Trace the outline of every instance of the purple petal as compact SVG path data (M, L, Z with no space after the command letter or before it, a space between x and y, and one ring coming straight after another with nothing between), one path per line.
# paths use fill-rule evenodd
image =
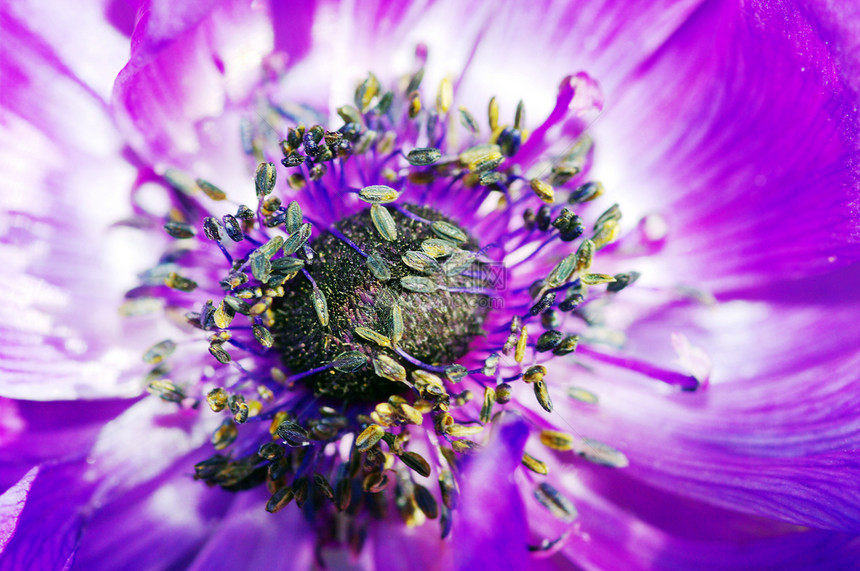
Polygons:
M70 74L93 91L103 101L108 101L114 78L127 60L128 46L127 39L104 18L103 1L90 1L62 4L43 0L29 1L12 0L5 3L3 9L28 29L36 31L41 41L47 45Z
M151 570L187 568L197 552L215 528L236 496L216 488L210 488L189 477L189 471L194 459L183 457L157 478L125 492L113 501L99 507L88 522L75 558L75 569L122 570L126 569Z
M230 102L242 101L260 80L262 58L272 50L272 32L264 6L251 7L246 1L235 0L221 3L192 3L177 11L172 3L160 1L148 2L141 7L139 20L132 38L132 57L119 76L112 96L117 121L132 146L151 164L175 164L179 160L201 154L222 172L244 173L240 141L238 123L222 124L230 117L221 118ZM206 122L220 117L222 122L214 126ZM215 173L193 173L197 176L209 176Z
M18 523L19 517L25 505L34 480L39 472L39 467L33 467L13 486L3 493L0 497L0 553L2 553L5 547L15 533Z
M102 482L99 492L101 500L113 498L122 494L127 490L159 477L162 472L170 468L178 459L200 449L209 439L219 420L217 415L208 414L195 410L177 410L175 404L151 398L141 400L115 419L105 425L88 458L87 480ZM128 443L137 441L145 434L145 446L131 447ZM188 462L189 470L193 462Z
M653 272L675 282L704 284L724 289L760 279L776 279L821 272L858 259L858 232L857 171L854 161L858 140L856 97L842 68L843 35L823 25L816 13L787 5L762 3L738 5L711 3L704 5L651 59L641 66L617 92L608 94L607 113L594 128L598 136L598 176L603 176L632 220L653 212L665 217L670 232Z
M141 340L127 323L117 319L117 309L136 269L150 261L152 253L142 253L127 231L107 228L129 212L126 195L109 189L129 188L135 172L119 157L122 145L98 97L65 67L55 52L31 30L4 10L0 14L4 29L0 70L3 80L0 143L6 167L0 186L0 257L5 265L0 287L11 303L0 308L3 330L0 334L0 395L29 399L62 399L136 394L140 386L120 379L153 338Z
M860 468L854 451L860 443L860 416L857 412L857 371L860 361L855 349L860 340L856 303L828 308L779 306L737 301L698 311L685 307L640 324L630 331L631 352L660 363L670 363L671 329L698 321L708 333L693 342L706 347L714 363L710 386L701 392L668 394L659 384L640 375L596 363L593 374L576 373L575 383L599 395L598 406L582 405L568 399L556 399L557 412L584 436L594 438L620 449L630 460L629 472L658 486L733 509L802 525L855 532L860 528L860 489L844 475Z
M459 83L454 103L468 105L474 113L484 109L491 95L497 95L504 111L512 117L518 98L525 98L531 117L544 117L553 108L555 94L544 87L556 84L569 74L584 70L603 83L614 85L667 39L695 8L699 1L668 0L631 5L613 0L580 2L545 1L525 3L474 3L467 5L451 0L431 2L363 2L359 4L323 2L315 15L311 49L308 58L285 78L292 100L314 99L317 103L338 105L351 100L354 84L370 71L380 70L382 61L391 75L413 72L416 62L410 51L419 46L427 54L423 88L427 97L433 98L442 77L453 76ZM275 19L275 25L285 37L294 31L291 19Z
M304 519L301 511L292 506L275 514L268 513L263 508L267 499L265 490L257 489L236 495L227 513L188 567L190 571L205 570L258 569L286 570L311 568L314 554L314 530L311 524Z
M737 513L679 497L672 491L662 491L638 482L623 471L593 471L577 472L578 488L587 487L577 499L582 531L572 535L563 551L575 562L588 568L663 569L837 569L851 567L860 547L856 535L806 529Z
M85 522L85 515L80 508L86 503L92 491L91 487L79 480L83 468L79 462L36 469L28 473L22 485L17 485L2 496L5 511L7 501L13 501L18 512L11 539L6 536L7 524L5 513L2 530L7 542L3 550L2 563L6 569L68 569L73 561L79 538ZM27 498L21 510L19 503Z
M454 525L452 534L457 552L454 562L457 569L504 568L520 569L528 566L530 558L527 550L528 532L524 508L519 487L513 477L515 469L520 465L523 449L528 433L528 427L522 419L512 416L501 421L491 441L464 471L461 488L462 492L461 505L454 512Z
M104 425L118 415L132 403L127 400L59 402L17 401L0 398L0 463L4 468L0 474L0 489L6 489L32 466L53 460L68 461L83 458L88 452Z

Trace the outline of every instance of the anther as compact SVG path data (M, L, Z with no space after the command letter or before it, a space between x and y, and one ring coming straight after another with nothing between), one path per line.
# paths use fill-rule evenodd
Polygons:
M197 186L203 191L206 196L215 201L221 201L225 200L227 196L225 192L213 184L202 179L197 179L196 182Z
M185 239L195 237L196 232L192 226L184 222L172 221L168 221L163 225L164 230L171 236L178 239Z

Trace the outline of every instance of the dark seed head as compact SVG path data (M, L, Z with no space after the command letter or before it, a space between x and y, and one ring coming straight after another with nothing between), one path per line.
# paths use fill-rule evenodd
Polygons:
M469 341L479 332L488 304L477 303L478 294L451 292L447 288L475 288L483 283L471 274L447 277L439 273L416 276L417 270L403 262L404 257L415 265L420 261L430 264L433 260L416 255L428 239L436 239L439 232L463 240L458 247L473 251L477 249L475 241L456 226L433 210L406 206L424 219L445 223L433 226L407 218L396 210L388 211L397 233L391 241L382 236L368 209L336 224L337 230L365 252L373 254L370 262L334 235L323 232L309 243L317 255L306 267L327 302L327 327L320 322L312 298L313 286L306 280L294 279L284 284L285 296L272 300L275 324L269 328L274 338L274 348L282 354L285 365L298 373L338 361L331 370L305 378L317 394L358 399L392 394L392 377L399 381L401 368L413 368L390 349L392 341L386 346L355 332L368 330L400 338L394 341L400 349L423 362L450 364L467 352ZM372 358L378 366L365 366L357 355ZM384 275L380 275L378 261L385 259ZM386 374L381 377L374 373L378 368Z

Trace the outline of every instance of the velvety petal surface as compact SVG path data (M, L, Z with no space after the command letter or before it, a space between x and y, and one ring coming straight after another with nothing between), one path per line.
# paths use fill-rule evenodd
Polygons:
M599 405L587 405L563 396L555 402L559 413L581 436L595 438L622 450L631 459L628 471L666 489L700 498L730 508L801 525L854 532L860 529L860 489L844 475L860 468L853 452L860 441L857 390L858 356L853 349L860 339L856 323L857 303L821 308L805 306L776 306L754 301L735 301L699 310L687 306L664 311L659 318L641 321L630 332L630 350L625 355L650 363L673 363L670 336L681 327L692 333L700 326L701 338L692 337L694 346L705 341L713 364L710 386L696 393L677 392L651 377L589 359L583 361L594 370L554 368L560 381L588 389L600 397Z
M197 171L189 174L207 178L228 189L234 181L247 182L238 117L227 112L233 103L247 100L253 87L262 79L262 60L273 48L273 35L266 4L243 1L189 3L176 10L173 3L156 0L142 3L138 10L139 18L133 34L131 59L117 77L112 100L117 122L130 145L151 165L161 171L170 166L188 167L197 160Z
M205 544L199 551L187 569L196 571L263 568L277 570L304 569L312 568L315 536L312 525L304 519L302 512L297 509L285 509L273 515L266 512L262 507L268 499L264 489L257 489L236 495L228 510Z
M206 456L197 453L196 457L188 456L180 457L175 463L156 478L123 492L113 500L98 507L89 520L76 555L73 569L123 570L132 568L143 570L186 569L198 551L221 521L236 496L222 490L205 486L190 476L190 465Z
M524 568L529 565L529 554L526 547L527 530L525 513L519 488L513 476L514 470L519 466L528 430L526 423L518 417L510 417L501 423L491 441L479 456L465 469L462 481L462 504L454 513L454 527L452 533L455 538L453 567L460 570L474 569L485 565L497 568Z
M4 550L5 546L9 543L17 528L19 518L25 504L33 482L39 471L37 467L33 467L27 473L22 476L18 482L4 492L0 497L0 554Z
M0 554L0 569L6 570L21 569L68 569L73 561L79 538L83 530L86 514L83 509L93 489L80 480L81 462L42 467L29 472L22 481L7 492L2 498L15 499L16 505L12 511L18 511L13 533ZM6 508L4 504L1 517L6 520ZM23 509L17 510L24 499Z
M71 75L90 89L103 101L108 101L117 74L128 59L128 39L105 15L111 2L104 0L85 0L73 3L58 3L47 0L12 0L4 3L4 10L28 29L35 31L40 41L45 43ZM126 6L122 18L126 20L130 18L129 10ZM120 10L113 10L116 15L120 15ZM126 4L124 0L113 4Z
M314 18L313 47L308 58L295 67L285 79L288 93L297 101L319 103L325 93L331 109L351 100L355 84L371 71L385 72L390 75L410 73L415 69L414 49L420 45L426 47L427 59L424 83L432 92L443 77L450 76L458 83L455 104L468 104L474 113L483 111L491 95L498 95L504 112L511 116L518 99L524 98L533 117L542 117L552 108L555 93L546 89L570 74L584 69L608 84L614 84L661 45L699 4L698 0L653 2L634 6L611 1L561 2L554 1L478 3L466 4L441 0L437 1L348 3L329 1L319 2ZM273 22L281 34L295 33L290 18Z
M0 257L5 268L0 285L10 302L0 309L3 325L0 335L0 395L29 399L60 399L137 394L141 387L125 376L146 347L116 314L124 292L133 283L135 270L151 260L153 252L144 253L125 231L109 227L128 213L126 194L135 172L121 157L122 144L97 93L80 81L51 47L6 5L0 11L4 38L0 68L4 88L0 97L0 146L4 176L0 184Z
M218 491L211 495L207 488L191 480L190 467L210 451L200 449L213 429L205 422L196 422L196 410L178 414L158 399L144 399L105 424L92 445L75 449L75 433L69 433L67 460L59 453L50 461L40 465L23 509L18 516L16 530L3 555L12 568L35 568L62 569L72 564L79 549L83 531L87 530L84 562L94 566L100 560L106 568L121 568L135 561L147 568L159 569L158 546L164 550L164 558L181 566L209 532L214 518L220 514L219 504L228 495ZM127 533L137 525L137 541L130 541ZM115 544L108 552L101 551L114 540ZM89 445L91 436L84 430L83 436ZM38 443L38 433L27 437ZM100 528L104 533L91 533ZM14 486L9 493L15 495Z
M641 215L656 213L665 219L668 229L664 248L647 268L662 281L729 288L760 279L778 280L786 277L825 272L858 258L858 228L857 169L854 159L858 146L857 97L852 85L856 54L845 53L845 32L823 24L824 12L786 2L755 2L740 4L712 1L705 3L666 43L608 96L606 113L594 127L598 145L596 169L634 224Z
M671 491L663 491L637 481L624 471L613 471L607 468L594 467L572 472L568 477L580 515L580 532L572 535L562 551L585 569L712 569L716 570L765 569L839 569L852 567L859 547L857 535L806 529L737 513L679 497Z
M4 467L0 474L0 490L6 490L34 466L51 461L70 461L84 457L97 439L99 431L110 421L132 404L129 400L43 402L39 401L0 399L0 463Z

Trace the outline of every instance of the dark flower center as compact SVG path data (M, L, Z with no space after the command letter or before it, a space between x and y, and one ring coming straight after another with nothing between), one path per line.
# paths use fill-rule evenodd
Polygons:
M291 280L285 283L285 294L272 304L276 322L272 328L275 344L289 370L302 371L318 369L345 353L359 352L373 364L352 373L327 369L305 378L316 394L354 400L381 398L407 389L407 385L392 386L398 379L397 365L414 369L417 362L433 365L448 365L467 353L470 341L479 334L489 306L485 264L479 260L476 241L435 210L407 205L390 212L396 233L394 241L385 239L376 228L370 208L334 224L335 233L325 231L310 244L313 253L306 268L313 280ZM315 289L322 292L329 322L323 326L316 307ZM454 235L445 236L431 224L440 221L454 227ZM396 369L382 377L376 372L387 366Z

